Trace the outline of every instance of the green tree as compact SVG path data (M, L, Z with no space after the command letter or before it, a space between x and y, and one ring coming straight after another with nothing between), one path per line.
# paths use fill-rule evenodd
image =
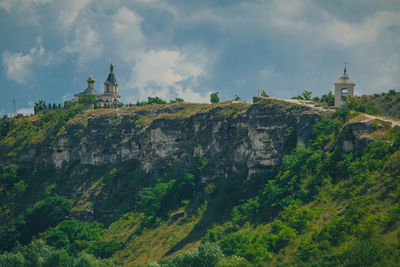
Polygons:
M322 95L321 100L321 102L327 103L328 106L334 106L334 96L331 90L326 94Z
M155 104L167 104L167 101L166 101L162 99L157 96L155 97L148 97L147 105L148 103L149 105L154 103Z
M60 222L68 215L72 205L71 201L56 195L48 197L43 200L38 202L31 208L27 210L23 217L23 219L25 222L22 229L22 238L21 242L25 244L29 242L32 236L44 231L50 227L57 225Z
M210 100L211 104L215 104L220 102L219 95L219 93L217 92L215 92L210 95Z
M36 102L34 102L34 112L35 114L43 110L47 109L47 106L45 101L43 100L39 100Z
M302 94L303 99L306 100L311 100L312 91L311 93L311 91L304 90Z
M79 96L78 103L86 105L91 104L97 104L98 101L94 95L90 94L84 94L86 95Z

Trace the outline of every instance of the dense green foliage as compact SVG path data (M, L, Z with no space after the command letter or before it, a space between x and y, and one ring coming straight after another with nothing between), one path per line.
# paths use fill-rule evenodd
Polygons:
M52 196L44 199L35 204L33 207L28 209L22 214L7 224L0 232L0 250L8 250L14 247L16 243L26 244L30 242L33 236L42 232L48 228L56 225L64 219L69 213L72 203L68 200L62 197L56 196Z
M30 243L29 245L18 247L11 252L7 252L0 255L0 266L7 267L25 266L36 267L63 267L67 266L76 267L86 267L109 266L117 266L114 262L99 259L89 254L82 252L72 256L62 249L56 249L53 247L46 245L43 241L39 240Z

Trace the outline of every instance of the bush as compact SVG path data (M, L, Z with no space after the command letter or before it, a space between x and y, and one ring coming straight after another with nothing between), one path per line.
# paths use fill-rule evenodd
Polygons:
M77 258L74 262L73 266L76 267L95 267L99 266L100 263L98 259L97 259L92 255L82 252L81 254L80 252Z
M391 95L396 95L396 90L394 89L390 89L392 90L389 90L388 94Z
M319 251L316 245L311 242L313 241L309 238L305 237L303 237L298 248L298 252L297 256L301 261L305 261L306 262L313 258L316 258L319 252Z
M279 214L279 218L289 226L294 229L299 233L300 233L309 228L310 227L312 222L313 222L314 214L313 210L309 208L302 208L298 205L294 204L287 207Z
M223 260L224 256L220 248L217 244L213 243L204 243L199 246L199 248L188 252L185 252L166 262L166 266L183 267L197 267L214 266Z
M11 267L26 266L26 262L24 257L19 253L7 253L7 252L3 254L0 254L0 266L5 267Z
M44 267L61 267L70 266L71 260L70 256L68 254L65 250L54 250L49 253L44 260L43 264L41 265Z
M250 267L254 265L252 264L242 257L240 257L235 255L233 256L226 257L215 267Z
M75 218L61 222L56 228L49 229L43 236L47 243L48 244L57 248L67 250L71 254L86 250L96 255L96 256L107 257L111 256L115 251L117 244L111 244L111 242L100 241L101 238L104 232L103 224L95 221L90 223L88 222L78 222Z
M269 245L268 241L267 236L251 231L243 231L230 234L223 239L219 243L224 254L229 255L234 255L242 257L254 264L268 261L272 258L272 254L268 251Z

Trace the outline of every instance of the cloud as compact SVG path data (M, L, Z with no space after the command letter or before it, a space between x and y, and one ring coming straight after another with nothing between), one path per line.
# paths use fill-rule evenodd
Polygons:
M72 42L68 43L61 51L71 54L78 54L78 65L83 66L88 62L98 58L102 55L104 47L100 40L100 36L97 31L93 29L90 25L83 25L82 27L78 27L75 32L75 36Z
M143 45L144 39L145 39L141 28L142 18L137 14L133 11L125 7L120 7L113 18L111 36L112 34L112 44L109 45L117 47L116 54L123 60L130 62L134 61L136 56L140 51L144 49Z
M30 68L33 61L31 54L15 53L11 53L5 50L2 54L2 61L4 66L6 70L6 74L7 78L21 84L28 84L32 77L31 68Z
M156 95L164 98L177 96L180 97L186 96L186 98L195 99L202 101L206 99L199 94L194 93L190 87L184 90L179 83L195 83L198 77L205 74L203 63L192 59L188 59L185 54L174 50L149 50L141 53L138 57L136 64L132 70L132 78L128 84L128 88L138 90L139 94L135 96L142 100L151 95ZM128 97L128 99L133 97Z
M43 47L41 38L37 36L37 42L36 46L30 49L28 53L24 54L20 52L13 53L5 50L2 54L2 62L5 69L7 78L16 82L20 84L28 84L32 82L33 78L33 65L38 66L44 66L48 67L58 63L61 61L61 58L56 56L53 52L47 52L45 48Z
M176 97L182 98L183 99L187 102L193 102L204 103L208 103L209 101L209 97L212 92L211 91L207 91L205 94L201 94L197 92L195 92L189 87L185 89L183 89L183 87L179 85L176 85L174 89L175 89Z
M81 11L88 6L91 2L91 0L69 0L67 1L63 1L61 2L61 6L59 8L60 11L58 21L61 26L65 29L69 30L75 22L78 17L79 16Z
M17 0L19 1L13 0L0 0L0 8L6 11L7 13L12 14L23 20L35 25L39 25L40 15L39 17L38 7L52 2L52 0Z

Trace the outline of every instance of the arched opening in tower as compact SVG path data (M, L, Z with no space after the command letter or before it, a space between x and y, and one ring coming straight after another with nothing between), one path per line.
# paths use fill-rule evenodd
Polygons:
M346 88L342 88L341 91L341 97L342 101L346 101L346 100L348 96L348 89Z

